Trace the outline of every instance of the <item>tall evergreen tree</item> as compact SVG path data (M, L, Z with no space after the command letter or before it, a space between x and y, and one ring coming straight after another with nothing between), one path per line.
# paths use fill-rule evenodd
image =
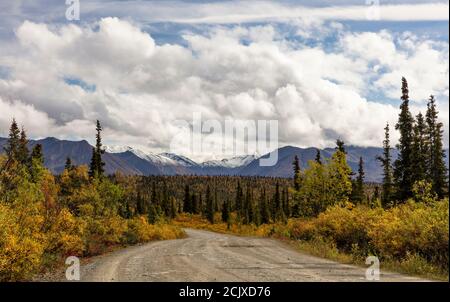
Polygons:
M199 214L200 212L200 208L198 202L198 198L196 194L194 193L192 193L191 200L191 204L190 202L191 208L191 212L194 214Z
M299 159L297 155L295 155L293 163L294 177L294 189L297 191L301 190L300 189L300 166Z
M20 143L20 131L16 121L13 118L13 120L10 127L8 140L6 145L4 148L4 150L7 156L8 162L16 161L18 160L18 156Z
M209 185L207 186L206 195L206 217L208 221L212 224L214 223L214 202Z
M426 166L427 160L428 148L429 144L426 135L427 127L422 113L419 113L416 117L416 121L413 128L413 137L412 160L413 165L412 172L412 180L413 184L418 181L427 180Z
M447 168L445 164L445 152L443 148L443 124L438 119L438 112L436 106L435 100L433 95L431 95L427 107L426 117L427 131L426 137L427 137L429 144L428 150L427 171L428 177L431 181L433 191L437 194L439 198L443 198L448 192Z
M27 161L28 169L30 173L33 182L37 182L39 178L39 177L44 170L44 158L41 144L36 144L33 148L30 156Z
M397 197L401 202L411 197L412 197L413 173L413 131L414 119L409 109L409 95L408 84L405 78L402 78L402 92L399 119L394 128L400 132L399 144L398 142L397 147L399 153L398 157L394 164L394 174L393 172L396 188Z
M198 199L198 205L199 209L198 210L200 214L204 214L205 210L205 208L203 204L202 195L200 192Z
M316 149L316 155L315 160L318 164L322 164L321 155L320 150L318 149Z
M36 144L33 148L31 154L31 161L34 162L36 162L35 161L41 165L44 165L44 157L43 153L42 146L41 144Z
M345 143L343 140L339 139L336 140L336 145L335 150L337 151L338 155L338 157L342 157L342 160L346 162L345 163L347 162L347 153L345 147ZM350 169L348 175L348 181L352 182L352 178L355 173Z
M72 161L70 157L67 157L66 159L65 166L65 170L69 171L73 169L73 166Z
M270 214L269 207L267 202L266 191L264 187L261 195L260 202L260 212L261 222L262 224L266 224L270 223Z
M94 148L93 149L89 175L94 178L100 178L103 176L104 172L104 168L105 164L102 160L102 155L105 151L102 147L102 143L101 134L102 128L99 120L97 120L96 125L96 144Z
M138 191L136 195L136 209L138 214L146 214L147 212L146 205L143 197L142 196L140 191Z
M242 216L243 208L243 191L241 186L240 181L238 181L236 190L235 205L235 210L237 214L238 218L239 221L243 215Z
M336 144L336 148L334 148L338 151L340 151L345 154L346 154L345 145L344 141L340 139L337 139Z
M257 223L257 221L254 208L253 191L253 189L249 186L248 185L247 201L248 199L247 206L247 210L249 223Z
M276 221L283 221L285 217L285 216L282 204L282 200L280 194L280 187L278 181L276 184L273 200L274 214L273 220Z
M177 211L176 200L173 196L170 200L170 213L169 217L173 219L174 218L177 216Z
M192 202L190 191L189 185L185 185L184 203L183 204L183 212L187 213L191 213L192 212L191 205L191 200Z
M383 169L383 175L382 194L381 198L382 206L385 207L392 201L393 195L392 167L391 163L392 159L390 141L390 129L388 122L385 128L384 127L385 133L385 138L383 142L383 156L377 156L377 160L380 161Z
M369 206L372 208L379 206L380 206L379 200L380 202L380 196L379 187L377 186L375 186L373 195L370 201Z
M228 227L230 223L230 208L229 201L227 200L225 200L222 205L222 213L221 218L222 216L222 222L227 223Z
M251 199L250 187L251 186L247 185L246 190L246 192L243 204L243 213L242 217L243 221L243 224L249 224L252 222L252 218Z
M290 206L289 201L289 195L287 187L285 187L283 191L283 195L282 202L283 212L285 216L285 218L289 218L291 214Z
M158 218L158 212L154 204L155 203L150 203L148 210L147 219L148 217L148 222L151 224L155 224L157 222Z
M362 157L360 157L358 165L358 174L354 183L352 197L352 201L356 203L360 203L363 201L364 197L364 179L365 175L364 170L364 163Z
M28 141L26 133L24 128L22 127L20 134L17 156L17 161L24 165L30 164L29 163L29 158Z

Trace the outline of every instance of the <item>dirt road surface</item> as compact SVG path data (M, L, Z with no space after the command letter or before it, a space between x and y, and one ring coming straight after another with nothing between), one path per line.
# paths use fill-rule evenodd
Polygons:
M301 253L279 241L265 238L241 237L198 230L186 229L187 238L183 239L154 242L143 245L126 248L109 254L91 258L88 262L82 265L80 281L229 281L249 281L253 282L266 281L366 281L365 274L366 268L342 264ZM416 278L393 273L387 273L381 270L380 281L426 281Z

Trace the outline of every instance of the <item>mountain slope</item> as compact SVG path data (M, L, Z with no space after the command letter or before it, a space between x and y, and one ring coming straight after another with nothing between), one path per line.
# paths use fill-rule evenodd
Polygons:
M275 166L268 167L260 166L259 160L255 160L241 170L238 174L252 176L288 177L293 177L293 172L292 164L295 154L299 157L301 167L303 168L307 167L309 161L315 159L317 150L316 148L301 148L288 146L278 149L278 160ZM360 155L363 159L366 176L366 181L373 182L377 182L381 181L382 170L380 165L375 156L382 154L382 149L373 147L364 148L362 147L347 146L346 149L348 162L353 171L357 171ZM323 160L330 158L335 151L333 148L328 148L320 151ZM397 154L395 150L393 150L393 158L396 158ZM260 157L263 158L267 158L273 152Z
M73 164L78 165L89 165L90 163L92 152L92 146L86 141L74 141L60 140L52 137L39 140L29 140L29 147L30 151L36 144L42 144L45 162L45 166L54 173L58 174L63 171L67 157L71 158ZM128 175L135 174L143 174L139 169L132 165L130 165L128 161L114 154L105 153L103 157L106 173L112 174L118 171ZM7 140L3 138L0 138L0 144L1 152L3 152L3 146L6 144Z
M260 166L259 159L252 155L242 156L226 159L206 162L198 164L186 157L170 153L163 153L159 154L147 153L131 147L106 147L106 152L103 157L106 173L112 174L118 171L127 175L186 175L190 174L199 175L234 175L280 177L292 177L292 162L295 155L299 156L302 169L306 167L309 160L314 160L316 153L316 148L300 148L289 146L278 148L278 160L275 166L269 167ZM89 165L93 147L86 141L75 141L61 140L54 138L46 138L39 140L30 140L29 145L30 149L37 144L42 144L45 158L45 164L52 172L57 174L63 171L66 159L69 156L75 165L85 164ZM382 170L376 156L382 154L382 148L347 146L347 159L353 171L357 171L360 156L363 157L366 176L366 181L373 182L380 182L382 177ZM331 147L320 151L323 159L331 157L335 150ZM0 154L8 139L0 138ZM397 157L397 152L393 149L393 159ZM268 158L268 153L260 158ZM446 163L448 168L448 149Z

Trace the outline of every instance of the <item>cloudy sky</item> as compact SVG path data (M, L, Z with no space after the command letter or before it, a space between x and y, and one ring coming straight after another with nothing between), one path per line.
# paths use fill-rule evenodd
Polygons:
M5 137L12 117L25 126L31 138L52 136L63 139L86 139L92 142L94 135L93 122L99 118L105 127L104 138L106 144L134 146L144 150L157 152L169 150L173 138L181 132L179 120L192 121L194 111L202 114L202 120L277 120L279 124L279 145L330 147L338 137L350 144L364 146L381 146L384 123L395 124L398 112L401 76L408 78L413 112L425 111L428 95L435 94L445 129L445 143L448 147L449 76L448 1L404 0L367 4L365 0L245 1L174 1L80 0L80 21L67 21L65 0L4 0L0 4L0 135ZM176 150L199 160L220 157L216 152L205 150L199 154L188 154L188 150Z

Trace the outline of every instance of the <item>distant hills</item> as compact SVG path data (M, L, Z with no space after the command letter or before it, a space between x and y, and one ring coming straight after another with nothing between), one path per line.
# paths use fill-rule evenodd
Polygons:
M269 167L259 166L259 159L252 155L239 156L232 158L198 163L186 157L171 153L163 153L159 154L147 153L131 147L107 147L103 159L106 165L106 173L112 174L117 171L129 175L186 175L190 174L201 175L230 175L253 176L284 177L293 177L292 162L295 155L299 156L302 167L306 167L309 160L314 160L316 153L316 148L301 148L290 146L283 147L278 149L278 160L276 165ZM64 169L66 158L70 157L73 163L77 165L85 164L89 165L93 148L86 140L76 141L60 140L52 137L39 140L30 140L29 145L30 149L37 144L42 144L45 158L45 164L53 173L60 174ZM382 171L376 156L382 154L382 149L374 147L365 147L347 146L347 159L353 171L357 171L359 157L362 156L365 163L366 182L380 182L382 177ZM331 148L320 150L322 158L329 158L335 150ZM0 154L7 141L6 138L0 138ZM396 158L397 152L393 149L393 157ZM446 161L448 167L448 149ZM267 157L267 153L261 157Z

